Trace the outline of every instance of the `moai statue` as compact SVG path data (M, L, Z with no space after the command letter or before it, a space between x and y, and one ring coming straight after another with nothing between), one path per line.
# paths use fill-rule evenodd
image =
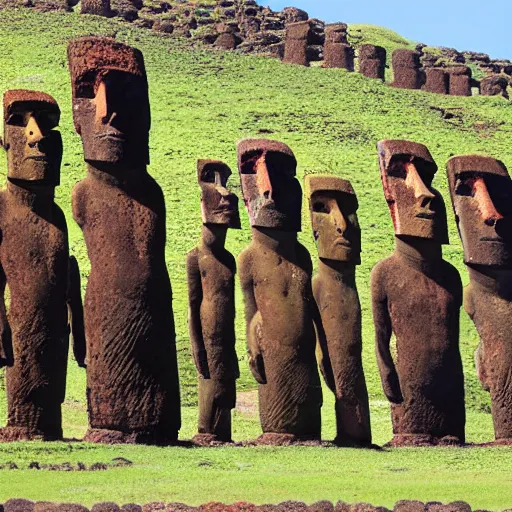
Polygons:
M418 89L422 86L423 76L420 67L420 54L416 51L405 49L395 49L392 55L392 63L394 78L392 85L393 87L407 89Z
M509 95L507 90L509 83L509 79L504 75L493 75L482 78L480 82L480 94L486 96L501 96L509 100Z
M391 256L379 262L372 271L372 296L378 365L384 392L391 404L394 437L390 444L397 446L423 444L464 443L465 414L463 370L459 348L459 318L462 301L462 286L458 271L442 258L442 244L448 244L446 212L441 194L430 185L437 168L426 146L409 141L385 140L378 143L379 160L384 193L393 221L395 232L395 251ZM392 355L390 344L392 333L396 335L396 360Z
M324 55L324 67L329 68L343 68L349 71L354 71L354 50L347 40L347 24L337 23L339 24L325 25L325 32Z
M7 153L8 168L6 189L0 192L0 291L0 367L6 366L6 380L8 411L7 427L0 429L0 441L11 441L37 439L52 440L62 439L61 406L65 397L66 376L69 341L67 308L68 300L68 237L65 216L54 200L55 187L59 185L62 153L62 141L60 133L54 129L59 124L60 110L55 100L46 93L23 90L10 90L4 94L4 133L3 146ZM78 332L77 323L72 324L76 354L82 354L77 363L84 366L85 350L77 344L84 344L84 336ZM81 305L72 299L72 318L79 319ZM4 299L6 284L10 292L10 303L8 316ZM80 289L71 291L80 294Z
M483 386L491 394L491 406L496 440L512 443L512 251L512 182L506 168L502 162L489 157L474 155L452 157L447 164L448 180L457 223L464 251L464 261L469 270L470 282L464 292L464 308L475 324L481 340L475 355L478 376Z
M285 46L283 62L293 64L305 66L309 66L309 61L307 52L308 44L308 40L310 37L311 26L309 21L288 24L286 28Z
M180 425L180 400L171 287L164 257L165 243L165 207L162 189L148 173L150 113L147 81L143 57L140 51L108 38L87 37L70 41L68 51L73 97L73 113L76 132L81 136L89 175L73 189L73 216L83 232L91 265L84 305L88 355L87 378L88 411L90 427L85 439L92 442L165 444L176 441Z
M315 355L316 340L314 322L318 320L318 313L311 288L312 263L307 249L297 241L297 233L301 228L301 187L296 178L296 159L290 148L281 142L257 139L248 139L238 142L238 162L244 200L252 228L252 242L239 256L238 264L245 305L249 362L252 373L259 384L259 397L260 417L263 434L260 438L261 443L283 444L306 439L320 439L322 394Z
M233 255L224 248L228 228L240 229L240 221L238 209L238 197L227 190L226 185L231 172L230 168L222 162L213 160L198 160L198 179L201 190L201 208L203 225L200 244L187 254L187 268L189 299L189 330L194 360L199 376L199 412L198 435L193 439L200 444L208 444L213 441L231 442L231 410L236 406L236 380L239 376L238 358L235 349L235 311L234 280L236 265Z
M112 14L110 0L81 0L81 14L92 14L106 17L110 17Z
M358 55L359 63L359 73L369 78L379 79L384 81L385 77L386 59L386 52L385 48L369 44L364 44L359 47Z
M435 68L431 67L425 69L425 83L422 87L422 89L428 92L440 94L448 94L449 90L449 76L444 69L440 68Z
M451 68L447 68L447 72L449 75L449 94L457 96L472 96L471 86L472 82L472 78L471 69L467 66L455 66Z
M370 413L367 388L362 363L361 309L355 279L355 267L360 264L361 236L357 215L358 201L349 181L332 176L307 175L305 181L310 210L312 227L320 261L318 274L313 278L313 292L321 316L322 328L317 331L325 334L324 340L319 336L319 355L321 372L328 386L336 397L335 407L337 430L336 443L340 445L371 445Z

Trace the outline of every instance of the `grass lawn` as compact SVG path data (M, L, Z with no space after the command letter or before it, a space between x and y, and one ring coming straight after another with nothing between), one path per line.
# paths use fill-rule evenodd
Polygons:
M65 44L69 38L89 34L109 34L143 50L149 77L152 118L150 172L164 189L167 207L167 263L173 286L184 416L183 439L193 435L196 421L196 377L190 354L186 320L187 300L184 255L196 244L200 231L199 188L196 183L195 167L197 158L223 159L234 170L231 187L241 195L236 172L235 141L246 136L274 137L290 145L297 157L299 178L310 172L329 172L351 180L360 200L359 219L363 232L363 261L357 273L363 313L364 364L372 406L372 420L375 442L382 443L390 438L389 408L383 398L375 362L368 276L373 265L393 250L393 229L380 184L375 145L382 138L406 138L427 144L440 168L433 185L443 192L449 206L444 164L451 155L466 153L488 153L512 168L512 105L501 98L440 96L417 91L397 90L345 70L292 67L268 58L213 51L169 38L116 21L67 13L34 13L27 9L0 12L0 93L10 88L41 89L55 96L62 108L61 130L65 147L58 201L68 217L71 251L77 256L85 282L90 269L81 233L71 217L71 187L85 175L80 139L73 130ZM198 503L212 500L274 502L285 499L366 501L386 505L403 498L469 501L473 506L498 510L512 505L512 449L406 449L381 452L308 448L237 448L205 449L126 447L99 447L78 443L24 444L0 447L0 464L11 460L24 470L0 471L0 502L11 496L89 503L100 500L132 501L175 500ZM489 441L493 438L488 396L477 382L472 360L478 337L466 314L461 312L461 349L465 368L469 441ZM64 416L66 436L79 438L86 427L84 399L84 374L71 360ZM134 461L134 466L95 473L70 473L27 470L29 462L107 462L120 455ZM242 374L238 386L240 391L254 390L254 382L246 365L241 293L237 289L237 335ZM384 29L361 25L360 41L378 43L390 49L411 43ZM467 278L452 212L448 207L451 244L444 249L445 258L458 267L465 283ZM237 413L234 420L236 441L259 435L255 414ZM227 246L236 256L249 243L250 234L246 212L242 211L243 230L229 233ZM304 206L301 240L310 250L314 261L316 257L307 210ZM333 437L332 398L326 393L324 412L324 438ZM6 408L0 373L0 425L4 425ZM0 161L0 172L5 176L7 163Z

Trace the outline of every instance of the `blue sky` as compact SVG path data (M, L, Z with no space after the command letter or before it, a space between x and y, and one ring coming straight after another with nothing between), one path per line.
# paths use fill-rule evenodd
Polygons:
M383 26L396 31L406 38L434 46L447 46L462 50L469 50L487 53L493 58L507 58L512 60L512 0L506 0L418 0L414 1L392 0L259 0L258 4L278 10L290 5L306 10L310 16L327 21L342 21L348 23L365 23Z

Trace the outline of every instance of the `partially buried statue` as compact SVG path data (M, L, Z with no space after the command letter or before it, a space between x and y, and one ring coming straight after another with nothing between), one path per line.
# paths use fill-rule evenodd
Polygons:
M180 425L180 401L171 287L164 257L165 243L165 207L162 189L148 173L150 113L146 73L141 52L111 39L90 37L69 42L68 53L72 84L75 129L82 139L84 158L88 165L88 176L73 189L73 216L83 231L91 266L84 304L87 341L87 396L90 428L86 436L88 441L164 444L176 441Z
M290 148L283 143L268 140L249 139L238 142L238 158L243 194L252 227L252 243L239 255L239 272L244 296L250 369L259 384L259 397L260 417L263 434L259 439L260 443L283 444L308 439L320 439L322 394L315 356L316 340L314 322L318 314L311 287L312 264L308 250L297 241L297 233L301 227L301 187L296 178L296 160Z
M305 181L311 216L312 226L320 260L318 273L313 280L313 292L321 315L322 327L317 333L325 332L325 338L319 336L320 368L327 384L336 396L335 406L337 433L335 442L340 445L371 445L370 413L367 388L362 363L361 309L355 279L355 267L360 264L361 236L357 215L358 201L350 182L334 176L307 175Z
M68 289L68 238L65 216L54 200L55 187L59 185L62 145L61 134L54 129L59 123L60 111L56 101L45 93L23 90L10 90L4 94L4 131L3 146L7 153L8 164L7 187L0 194L0 293L0 367L6 365L6 381L8 404L8 425L0 431L0 441L28 440L33 439L54 440L62 438L61 405L65 397L66 376L69 341L67 303L72 305L71 317L75 320L72 327L78 364L83 367L85 354L79 283L73 280L79 289ZM10 307L7 315L4 299L6 284L10 293ZM70 294L74 300L68 300Z
M442 259L442 244L448 243L446 212L442 196L431 185L437 167L426 146L408 141L385 140L378 143L379 160L384 193L393 220L395 232L395 252L375 266L372 272L372 294L378 364L384 391L392 406L393 445L455 443L464 443L465 416L463 371L459 347L459 318L462 301L462 287L458 270ZM390 344L392 333L396 336L396 363L393 359Z
M199 443L208 443L214 441L231 442L231 411L236 405L236 380L239 376L238 358L235 349L235 310L234 279L236 271L235 258L224 247L228 228L240 229L240 221L238 209L238 197L225 188L232 171L223 162L211 160L198 160L198 179L201 190L201 206L203 226L200 244L187 254L187 271L189 295L189 328L193 354L196 367L199 374L199 414L198 433L193 440Z
M512 182L503 163L490 157L470 155L452 157L447 164L447 170L451 196L464 251L464 260L469 270L470 282L464 292L464 308L475 324L481 340L475 355L478 376L484 388L490 392L492 412L496 441L512 443Z

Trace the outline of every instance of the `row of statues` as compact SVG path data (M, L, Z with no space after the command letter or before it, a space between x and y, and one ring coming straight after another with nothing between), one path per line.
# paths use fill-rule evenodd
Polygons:
M59 181L62 144L58 127L60 110L54 99L45 93L15 90L4 94L4 147L8 160L8 186L0 194L0 366L6 366L8 425L0 430L0 441L62 438L61 404L64 402L69 334L78 366L86 367L89 427L85 440L105 443L171 444L177 441L180 424L180 398L171 286L165 262L165 206L161 188L146 171L150 125L148 87L143 57L139 51L109 38L90 37L69 41L69 56L75 129L81 137L88 175L73 188L73 219L81 226L91 264L83 308L77 260L69 256L65 217L53 200ZM356 266L360 264L361 233L357 218L358 200L350 182L335 176L313 174L304 178L320 269L314 277L311 257L296 235L301 230L302 189L296 177L296 157L285 143L256 138L237 143L239 174L253 239L237 260L224 247L228 228L240 229L238 199L227 187L231 171L223 161L198 160L198 177L203 222L200 244L187 255L190 343L199 378L198 443L231 442L231 412L236 402L236 379L240 376L235 348L235 274L238 271L244 297L249 368L258 384L262 442L272 444L320 440L322 392L319 373L334 394L338 445L371 445L369 400L362 366L361 310L356 286ZM463 302L463 291L458 270L442 259L442 245L449 242L443 196L431 186L437 167L426 146L409 141L383 140L377 144L383 189L395 228L395 252L371 271L377 358L384 392L391 404L394 445L465 443L464 383L459 349L459 311ZM506 321L511 291L510 178L504 164L487 156L454 156L447 164L449 186L471 282L464 294L464 304L482 339L476 354L478 376L490 394L497 441L512 439L512 353ZM8 311L4 299L6 285L11 293ZM396 336L396 356L391 347L392 334Z

